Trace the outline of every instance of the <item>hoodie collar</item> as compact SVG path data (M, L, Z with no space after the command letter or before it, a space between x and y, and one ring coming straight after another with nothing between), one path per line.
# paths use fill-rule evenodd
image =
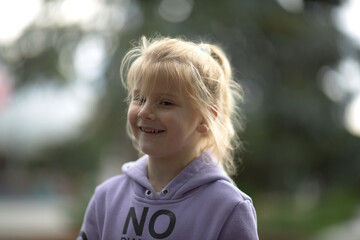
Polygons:
M122 169L124 173L136 183L136 189L135 193L145 198L150 199L177 200L186 196L195 189L206 184L219 180L224 180L232 183L231 179L230 179L216 161L214 156L209 152L204 152L181 171L159 194L156 193L149 181L147 175L148 156L145 155L136 161L124 164Z

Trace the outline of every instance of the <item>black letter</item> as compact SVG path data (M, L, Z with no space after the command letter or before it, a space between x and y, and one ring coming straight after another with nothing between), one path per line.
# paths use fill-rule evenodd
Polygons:
M148 210L148 207L145 207L142 214L140 222L140 225L139 222L137 220L135 211L134 207L131 207L129 210L128 216L127 217L126 222L123 229L123 234L126 234L127 232L130 219L131 218L134 228L135 232L137 236L141 236L143 231L145 221Z
M153 237L157 239L162 239L168 237L172 232L175 226L176 218L175 214L172 212L168 210L160 210L156 212L155 212L153 216L151 217L149 225L149 232L151 235ZM170 220L169 225L166 231L162 233L156 233L155 230L155 223L156 219L161 215L166 215L168 216Z

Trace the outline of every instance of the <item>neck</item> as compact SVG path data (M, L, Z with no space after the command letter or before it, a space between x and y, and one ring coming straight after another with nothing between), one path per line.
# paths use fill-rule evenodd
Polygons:
M170 158L156 158L149 156L148 169L148 177L151 184L156 192L159 192L174 178L189 164L197 157L197 153L192 156L187 158L183 157L185 156L168 159Z

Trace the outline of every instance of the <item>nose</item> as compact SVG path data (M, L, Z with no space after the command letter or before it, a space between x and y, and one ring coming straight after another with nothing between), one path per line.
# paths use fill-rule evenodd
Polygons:
M138 113L138 117L144 120L154 120L155 118L155 114L152 108L153 107L152 104L151 105L149 101L146 101L141 107Z

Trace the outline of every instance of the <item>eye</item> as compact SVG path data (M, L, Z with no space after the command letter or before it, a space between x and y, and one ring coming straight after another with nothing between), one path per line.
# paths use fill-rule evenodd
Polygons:
M146 101L146 99L142 97L138 96L134 96L133 99L133 101L137 104L141 105L145 103Z
M162 100L164 101L160 101L160 104L164 106L170 106L175 105L171 102L166 100Z

